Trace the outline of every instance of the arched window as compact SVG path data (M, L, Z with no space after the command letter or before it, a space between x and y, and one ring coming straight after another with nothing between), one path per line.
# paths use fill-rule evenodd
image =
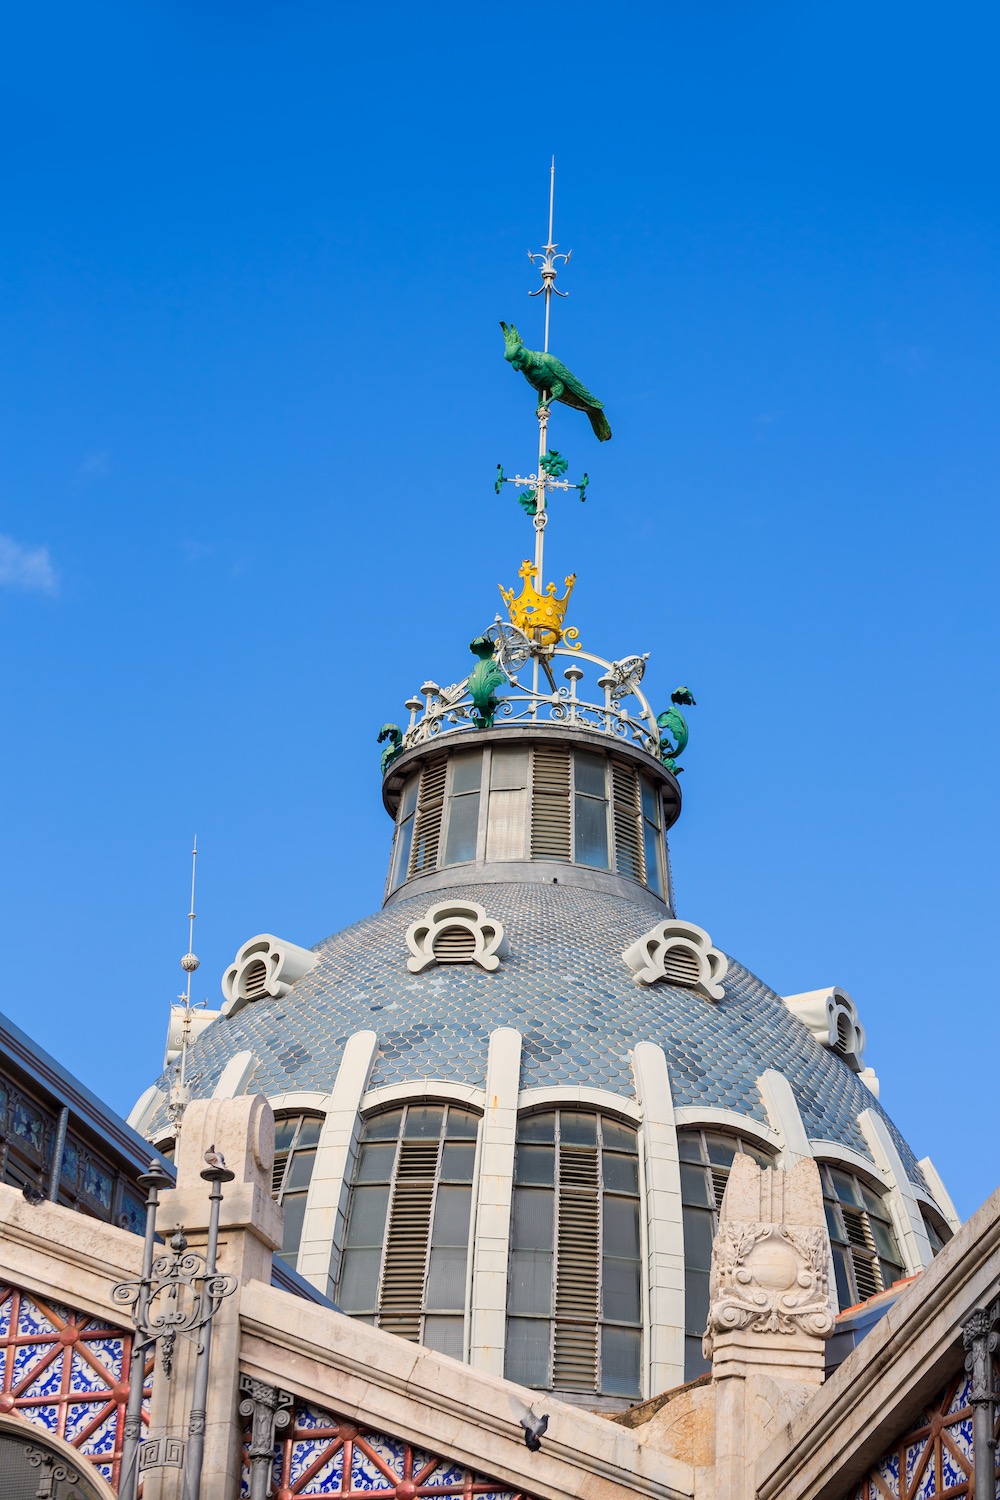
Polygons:
M937 1214L924 1205L920 1203L920 1214L934 1255L938 1254L953 1236L953 1232L950 1226Z
M760 1147L742 1137L709 1130L686 1129L678 1132L683 1213L685 1279L685 1380L691 1380L710 1369L710 1362L703 1357L702 1342L708 1320L711 1253L723 1196L735 1154L741 1151L750 1155L762 1166L772 1166L774 1158Z
M315 1162L316 1149L324 1117L314 1114L290 1113L278 1115L275 1121L275 1153L272 1180L272 1191L275 1199L284 1210L284 1226L282 1246L278 1256L295 1269L302 1232L308 1191Z
M839 1307L842 1311L888 1288L903 1275L902 1257L896 1242L888 1206L881 1195L848 1170L828 1163L820 1163L827 1223L832 1249Z
M336 1301L344 1312L459 1359L463 1357L472 1184L479 1116L459 1106L419 1103L384 1111L365 1120L350 1204L345 1247Z
M641 1310L637 1130L611 1117L573 1109L522 1116L518 1125L512 1214L505 1375L526 1386L631 1397L640 1396Z

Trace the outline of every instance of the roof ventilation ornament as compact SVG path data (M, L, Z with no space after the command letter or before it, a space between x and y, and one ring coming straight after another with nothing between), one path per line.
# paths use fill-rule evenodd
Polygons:
M640 983L651 984L661 981L692 990L713 1001L724 999L724 990L721 982L728 969L728 958L714 946L708 932L693 923L672 919L655 925L623 953L623 960Z
M407 968L415 975L438 963L474 963L488 972L495 971L509 950L503 926L499 920L488 917L484 908L474 903L447 901L431 906L422 918L411 924L406 933L406 941L412 955L407 961Z
M222 988L225 999L221 1013L230 1018L251 1002L264 998L283 998L292 986L318 963L318 955L313 951L266 933L253 936L242 945L222 978Z

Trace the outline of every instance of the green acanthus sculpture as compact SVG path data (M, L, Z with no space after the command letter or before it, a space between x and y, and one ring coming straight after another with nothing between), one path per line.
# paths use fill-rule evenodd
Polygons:
M501 321L505 342L505 358L524 375L530 385L539 393L540 405L547 406L554 400L586 413L599 441L608 441L612 434L602 403L551 353L527 350L516 328Z
M382 743L387 740L389 741L382 753L381 760L381 769L383 776L391 762L402 752L403 744L403 732L397 724L385 723L381 728L377 738L377 743Z
M495 695L495 689L509 681L508 677L495 660L494 643L483 634L471 641L469 649L478 659L468 679L468 689L473 705L473 722L478 729L487 729L492 727L499 702Z
M659 747L662 760L667 769L678 775L682 769L677 764L677 760L684 751L689 741L689 727L684 716L680 711L678 705L695 706L696 702L689 688L682 685L671 694L671 707L657 716L657 724L660 729L668 732L660 734Z

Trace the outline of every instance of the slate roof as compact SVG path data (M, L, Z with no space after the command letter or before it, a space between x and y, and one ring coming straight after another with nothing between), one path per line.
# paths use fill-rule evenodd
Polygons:
M459 886L398 901L316 945L319 962L282 1000L260 1000L207 1028L188 1054L187 1076L196 1096L209 1094L227 1061L237 1052L251 1049L259 1061L247 1087L267 1093L331 1088L347 1037L364 1027L378 1032L379 1048L371 1088L428 1078L484 1087L489 1035L497 1026L515 1026L523 1035L521 1087L590 1086L633 1097L628 1051L638 1040L656 1042L666 1053L675 1106L722 1106L765 1125L767 1119L755 1080L769 1067L788 1077L810 1138L838 1142L872 1159L856 1122L859 1111L881 1106L841 1059L820 1044L768 986L731 958L722 1002L712 1003L681 987L637 985L621 953L663 914L656 903L563 885L532 883ZM406 967L405 929L433 903L452 898L475 901L504 923L511 950L493 975L471 965L441 965L414 977ZM926 1185L913 1154L894 1126L887 1121L903 1162L915 1183ZM151 1133L166 1123L162 1110L150 1126Z

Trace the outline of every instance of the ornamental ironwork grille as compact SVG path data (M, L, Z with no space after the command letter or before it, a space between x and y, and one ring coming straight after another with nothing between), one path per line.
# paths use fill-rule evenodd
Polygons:
M299 1113L277 1116L275 1122L275 1153L272 1172L272 1194L284 1211L282 1247L276 1256L295 1269L301 1239L308 1193L315 1162L316 1149L323 1123L323 1116Z
M902 1257L897 1246L888 1207L881 1195L854 1175L842 1168L823 1163L820 1167L827 1224L831 1243L839 1304L842 1311L888 1288L903 1275Z
M472 1188L479 1117L471 1111L454 1106L414 1104L370 1116L364 1124L351 1198L344 1254L336 1300L343 1312L461 1360L463 1354Z
M707 1327L712 1243L718 1228L719 1213L733 1160L737 1151L747 1153L763 1168L773 1165L772 1155L743 1137L705 1130L691 1129L678 1132L684 1240L685 1288L685 1380L692 1380L712 1368L702 1351L702 1339Z
M27 1422L65 1440L116 1489L118 1484L131 1365L132 1338L128 1332L103 1320L5 1285L0 1288L0 1412L16 1414ZM151 1354L145 1364L143 1422L148 1425L148 1402L151 1392L153 1361Z
M925 1500L974 1495L973 1468L974 1464L973 1417L970 1380L964 1373L951 1379L910 1428L871 1468L860 1484L851 1489L845 1500Z
M296 1406L293 1422L275 1446L273 1487L281 1497L313 1497L338 1496L353 1500L377 1494L388 1500L432 1500L437 1497L462 1497L467 1500L533 1500L528 1494L478 1474L458 1462L413 1445L405 1440L364 1426L325 1410L304 1404ZM246 1497L250 1491L250 1455L245 1452L241 1494Z
M562 1110L522 1116L518 1123L511 1225L505 1377L527 1386L636 1398L640 1393L641 1320L638 1155L635 1128L609 1116L578 1110Z

